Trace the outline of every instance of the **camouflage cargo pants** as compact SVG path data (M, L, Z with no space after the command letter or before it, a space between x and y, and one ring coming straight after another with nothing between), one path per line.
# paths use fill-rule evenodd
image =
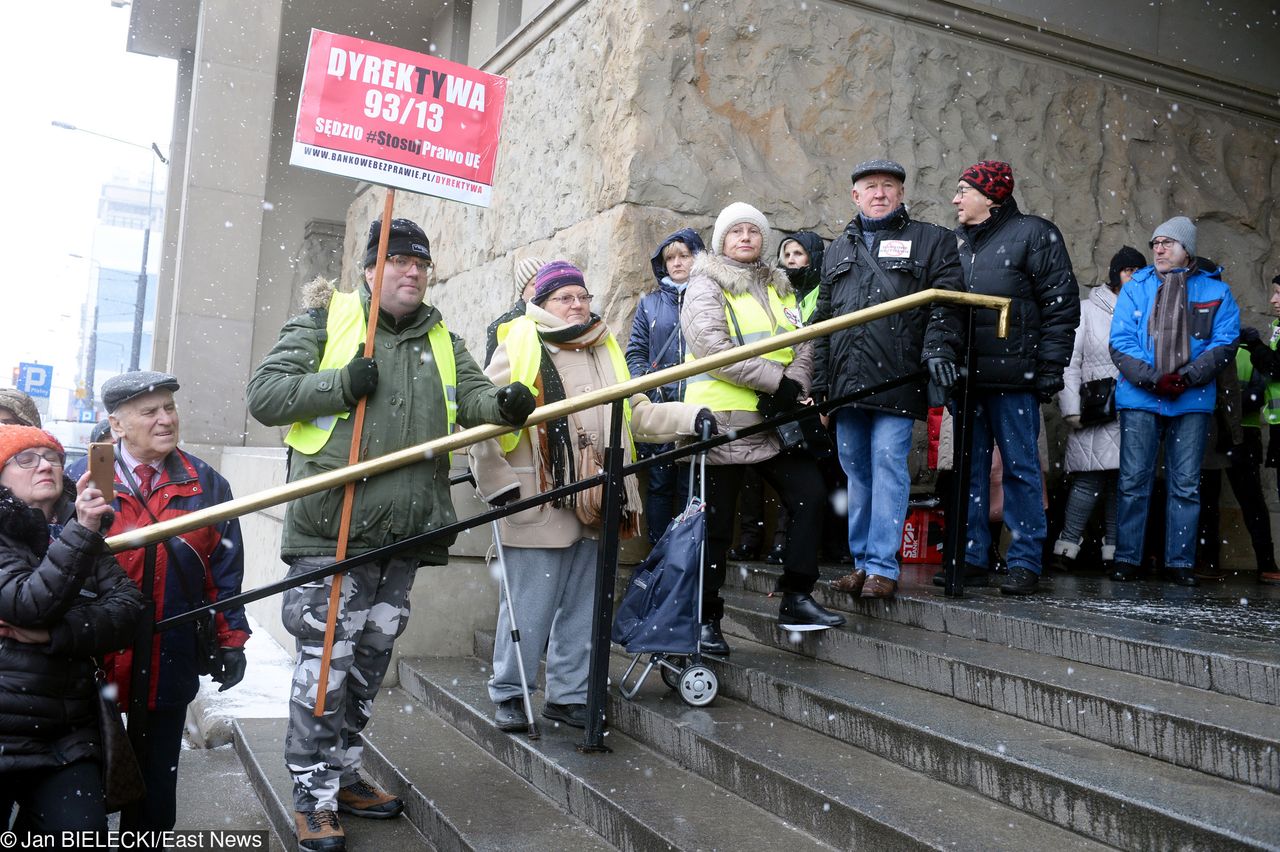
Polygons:
M404 631L409 615L409 596L418 563L412 559L393 559L357 567L347 572L343 580L323 717L314 716L332 576L285 591L282 603L283 625L297 640L284 758L294 782L295 810L336 809L338 787L354 782L362 761L362 732L370 718L372 705L387 670L394 641ZM335 562L331 557L302 557L290 565L289 577Z

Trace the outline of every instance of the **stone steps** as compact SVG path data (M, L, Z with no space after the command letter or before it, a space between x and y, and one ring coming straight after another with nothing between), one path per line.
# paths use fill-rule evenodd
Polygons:
M292 781L284 765L283 746L286 724L285 719L238 719L233 724L233 743L244 767L249 782L259 799L276 836L283 839L285 848L297 849L293 816ZM433 852L438 848L431 843L406 819L376 820L342 816L348 850L395 850L399 852ZM384 779L371 772L372 779L382 784Z
M944 634L958 636L1165 681L1264 704L1280 705L1280 643L1237 638L1037 603L1035 598L1012 600L993 589L968 589L963 598L945 598L938 588L901 587L893 602L856 600L821 581L813 596L827 607ZM762 563L733 563L727 573L726 586L764 594L771 592L780 570ZM824 568L823 578L834 579L841 572Z
M487 665L470 658L417 658L400 660L401 687L433 713L437 713L569 813L588 825L611 845L628 850L709 849L733 850L752 849L820 850L834 848L810 834L688 770L615 729L607 732L608 754L585 754L578 750L583 732L546 721L539 740L503 733L492 722L493 707L485 685Z
M947 696L1082 737L1273 792L1280 792L1280 712L1273 706L1087 664L1052 659L1036 653L952 635L940 634L892 621L852 612L844 629L804 638L780 635L776 623L776 608L757 595L726 590L726 632L892 681Z
M268 831L268 847L271 852L294 848L292 833L287 836L287 843L282 841L251 786L246 784L244 767L233 747L229 744L216 748L189 748L181 751L177 790L177 830L203 830ZM112 825L116 825L117 817L112 817Z
M1089 850L1109 848L964 789L938 781L853 746L722 695L706 710L690 709L652 673L633 701L611 694L609 708L611 725L727 789L807 830L837 848L963 850L1038 848L1061 850ZM612 679L618 682L630 658L614 655Z
M700 775L841 849L973 849L1014 848L1031 844L1056 849L1100 849L1100 845L971 792L926 777L870 753L732 699L720 697L707 709L690 708L667 687L654 669L632 702L610 690L608 712L611 728L627 734ZM611 684L619 684L632 657L615 648L611 661ZM481 630L476 637L476 654L492 656L493 633Z
M721 694L880 756L903 767L974 792L1102 842L1128 849L1195 849L1280 848L1280 797L1262 790L1219 779L959 701L736 637L730 660L712 664L720 679Z

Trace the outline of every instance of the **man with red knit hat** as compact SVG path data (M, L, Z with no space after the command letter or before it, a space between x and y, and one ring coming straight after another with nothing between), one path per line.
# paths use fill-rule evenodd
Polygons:
M1038 457L1039 405L1063 388L1063 370L1070 360L1080 313L1078 287L1064 239L1053 222L1020 212L1013 196L1014 178L1010 164L988 159L963 170L952 203L957 209L959 249L967 291L1012 299L1008 337L996 337L997 314L993 311L975 311L974 347L970 355L969 374L977 405L972 441L972 464L964 584L986 586L991 534L988 526L989 484L993 445L999 446L1003 462L1004 516L1013 536L1006 558L1010 576L1000 587L1003 594L1024 595L1037 591L1047 524L1042 501L1042 476Z

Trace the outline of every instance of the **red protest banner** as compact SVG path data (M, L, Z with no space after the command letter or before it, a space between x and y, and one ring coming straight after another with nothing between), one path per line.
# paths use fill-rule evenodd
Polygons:
M290 164L485 207L489 206L507 82L505 78L442 59L360 39L313 29L300 97Z

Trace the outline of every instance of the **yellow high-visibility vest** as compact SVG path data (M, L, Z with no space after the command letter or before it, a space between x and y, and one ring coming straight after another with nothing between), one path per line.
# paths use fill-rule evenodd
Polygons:
M535 382L539 374L543 349L535 321L527 316L514 319L504 325L507 331L504 343L510 366L510 382L523 384L536 396ZM631 379L623 353L613 335L608 332L604 343L618 383ZM499 443L504 453L509 453L517 447L521 439L535 427L530 427L499 437ZM623 405L625 424L629 438L632 413L629 401L624 400ZM630 440L631 460L635 460L634 440Z
M326 327L327 339L317 371L342 368L351 360L352 354L363 346L366 330L366 316L358 292L347 293L335 291L330 298ZM451 336L442 320L430 329L427 336L443 387L449 434L454 430L457 412L456 365ZM320 451L329 440L338 421L350 416L349 410L334 414L321 416L310 421L293 423L284 440L290 448L307 455L312 455Z
M1265 401L1261 413L1266 422L1271 425L1280 424L1280 379L1274 378L1266 384ZM1277 342L1280 338L1280 321L1275 321L1271 327L1272 333L1268 345L1272 350L1276 349ZM1249 360L1249 375L1252 375L1252 364ZM1250 376L1241 376L1243 382L1247 382ZM1242 346L1237 352L1248 352Z
M766 311L756 298L749 293L738 295L725 294L725 313L731 336L746 344L795 330L797 326L791 319L796 316L796 300L793 293L782 299L771 284L767 288L770 311ZM717 411L753 411L757 409L758 395L756 390L729 382L706 372L687 379L684 402ZM795 359L794 347L785 347L760 356L787 366ZM696 360L690 352L686 357L686 361Z

